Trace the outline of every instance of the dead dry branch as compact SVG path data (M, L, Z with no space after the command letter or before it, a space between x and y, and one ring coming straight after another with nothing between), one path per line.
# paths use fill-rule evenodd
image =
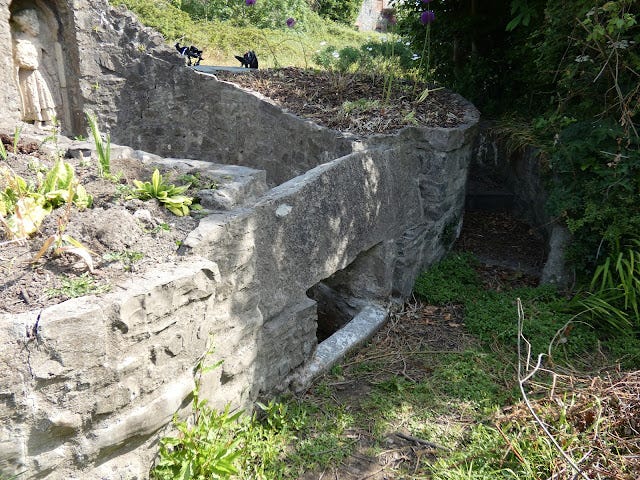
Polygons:
M561 375L544 367L544 353L538 356L536 362L532 363L530 347L522 331L524 312L518 300L519 368L519 381L523 402L495 421L502 432L502 426L513 424L525 425L533 417L539 427L547 436L559 453L553 474L550 479L559 480L578 478L590 479L637 480L640 476L640 371L630 372L613 371L603 376L581 375L577 373ZM533 382L534 376L544 374L550 375L550 382Z

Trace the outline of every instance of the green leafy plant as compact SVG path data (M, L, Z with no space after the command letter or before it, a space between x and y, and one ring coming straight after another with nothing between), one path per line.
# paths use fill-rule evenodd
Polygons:
M202 374L218 367L221 362L205 367L204 362L213 351L211 348L200 360L195 368L195 387L193 391L192 413L190 421L180 420L174 416L174 424L180 433L178 437L164 437L160 442L159 458L151 472L151 478L158 480L179 480L214 478L225 479L238 472L235 464L241 453L240 442L236 435L242 412L232 413L228 404L221 413L208 406L207 400L200 397L200 389Z
M581 318L587 318L597 326L604 326L612 329L619 333L629 333L633 329L640 330L640 239L632 238L625 248L618 248L610 255L596 269L588 289L582 291L575 295L569 303L567 308L577 312Z
M144 253L130 250L126 250L118 252L110 252L103 254L103 260L110 262L122 262L124 267L125 271L133 271L135 264L144 258Z
M87 112L86 116L95 145L97 151L99 174L104 177L108 178L111 174L111 150L110 135L106 134L106 139L104 142L97 123L97 119L94 114Z
M46 292L48 296L53 297L60 295L63 295L70 298L74 298L92 294L99 294L108 292L112 287L108 284L98 284L89 274L85 273L78 277L65 276L61 281L61 287L49 289Z
M83 186L79 184L72 165L58 158L50 170L46 174L37 188L28 184L25 180L8 169L3 169L0 179L4 188L0 193L0 215L9 235L16 238L25 238L36 232L44 219L52 210L61 206L66 203L72 203L81 209L90 207L92 203L92 196L87 193Z
M568 255L583 278L589 278L598 262L598 257L614 252L617 244L624 244L632 233L640 230L640 203L636 201L640 192L640 184L637 180L640 173L640 144L632 139L625 140L624 129L609 118L578 121L562 128L548 154L551 177L548 182L549 196L546 207L553 216L563 218L574 237Z
M83 209L90 207L92 203L92 196L87 193L85 188L78 182L72 165L58 158L51 169L47 173L39 189L39 193L44 196L46 204L53 209L57 208L63 204L69 202L73 202L78 208Z
M151 473L152 478L160 480L180 480L204 478L228 478L238 470L233 464L240 454L239 441L233 437L234 427L242 412L231 413L228 405L223 412L218 412L207 406L206 401L198 398L194 391L193 409L194 409L192 426L185 421L174 420L174 424L180 433L180 437L166 437L160 441L159 459Z
M144 200L155 198L161 203L170 211L178 216L183 216L189 214L193 198L182 194L189 189L190 185L177 186L164 183L162 176L156 168L152 175L151 181L142 182L138 180L134 180L135 189L133 195L137 198Z

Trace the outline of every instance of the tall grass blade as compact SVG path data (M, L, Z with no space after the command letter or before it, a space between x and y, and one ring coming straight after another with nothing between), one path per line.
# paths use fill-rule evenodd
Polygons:
M99 172L101 176L107 176L111 174L110 163L110 155L111 151L110 136L108 133L106 136L106 146L103 140L97 124L97 120L95 115L88 112L86 114L92 136L95 144L98 157L99 167Z

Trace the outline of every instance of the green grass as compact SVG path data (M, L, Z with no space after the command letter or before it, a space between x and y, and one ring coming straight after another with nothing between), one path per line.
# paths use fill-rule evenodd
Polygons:
M571 321L573 317L567 313L563 313L565 302L551 286L517 288L500 292L483 289L479 278L473 267L476 262L470 255L454 253L418 277L414 290L422 298L429 303L437 305L452 303L465 305L465 325L470 332L486 345L499 344L501 348L515 352L517 345L517 319L516 304L518 297L523 303L525 310L524 334L531 343L533 354L546 353L551 342L556 334L566 323ZM570 334L559 344L555 344L551 353L565 359L594 348L598 339L595 331L583 322L573 322Z
M238 26L231 23L214 20L194 20L187 14L165 1L135 0L111 0L113 5L124 5L137 14L141 22L156 29L163 34L168 44L172 45L177 41L195 45L204 50L202 65L224 65L239 66L239 62L233 57L250 49L256 51L260 64L260 68L268 68L288 66L310 67L314 66L312 56L326 45L331 45L339 50L347 46L358 47L371 40L377 38L377 34L360 32L346 26L321 19L313 11L307 14L303 22L298 22L294 29L263 29L250 26Z
M434 350L419 343L419 335L412 337L417 344L389 345L389 332L383 331L367 345L335 367L301 397L284 397L261 406L260 415L244 416L234 425L225 425L217 435L221 438L235 439L238 450L235 475L220 478L260 479L296 479L306 472L329 473L350 459L366 456L376 461L401 448L389 443L397 432L404 432L439 446L434 452L410 456L421 449L403 450L408 457L387 470L391 478L453 480L470 479L475 480L548 478L564 466L559 455L519 401L515 341L517 316L514 299L521 298L527 312L526 333L535 350L546 351L548 342L568 318L555 310L562 301L550 288L503 289L500 293L484 290L474 268L476 261L468 255L453 254L419 278L415 292L444 304L459 304L464 308L464 328L474 339L460 343L461 351ZM594 330L577 325L554 350L554 368L593 361L592 352L598 341L605 350L616 338L598 339ZM568 420L575 397L568 393L562 403L548 402L542 408L542 415L566 449L590 448L589 428L579 430ZM639 347L620 341L616 348L630 357ZM406 328L405 323L390 323L385 328ZM547 396L531 392L531 398L544 400ZM549 378L541 375L535 379L543 385ZM593 403L596 412L599 405L597 399Z
M133 271L135 264L142 260L144 258L144 254L138 251L126 250L122 251L114 252L108 252L103 255L103 260L110 262L121 262L123 265L125 271Z
M87 272L78 277L65 277L61 279L62 287L48 289L46 292L49 297L53 297L61 295L71 298L79 297L91 294L99 294L108 292L111 288L111 286L107 284L96 283L92 277Z

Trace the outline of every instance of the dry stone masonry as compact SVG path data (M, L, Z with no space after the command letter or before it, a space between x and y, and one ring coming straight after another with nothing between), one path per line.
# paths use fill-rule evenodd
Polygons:
M464 124L452 129L410 127L396 134L361 138L347 136L287 113L264 97L186 68L160 35L139 25L133 16L100 0L0 0L0 54L2 65L22 66L14 54L16 14L25 9L35 13L40 31L51 37L38 68L51 93L53 106L67 136L85 134L84 111L93 110L123 155L135 162L199 165L204 169L226 170L233 181L204 201L211 212L184 240L176 259L135 277L104 295L75 299L38 311L0 317L0 477L63 479L147 479L161 436L171 430L171 417L188 413L196 364L212 349L207 361L224 360L222 366L205 374L200 393L214 405L248 408L260 397L307 385L322 368L322 360L333 345L343 353L344 343L332 337L318 349L320 327L335 322L328 335L355 316L360 320L346 327L347 337L363 325L370 335L372 320L379 323L390 300L408 295L417 274L444 254L461 225L467 169L479 113L469 104ZM28 91L13 68L0 69L0 129L9 134L20 121L49 122L26 114L23 97ZM70 154L86 148L75 144Z

